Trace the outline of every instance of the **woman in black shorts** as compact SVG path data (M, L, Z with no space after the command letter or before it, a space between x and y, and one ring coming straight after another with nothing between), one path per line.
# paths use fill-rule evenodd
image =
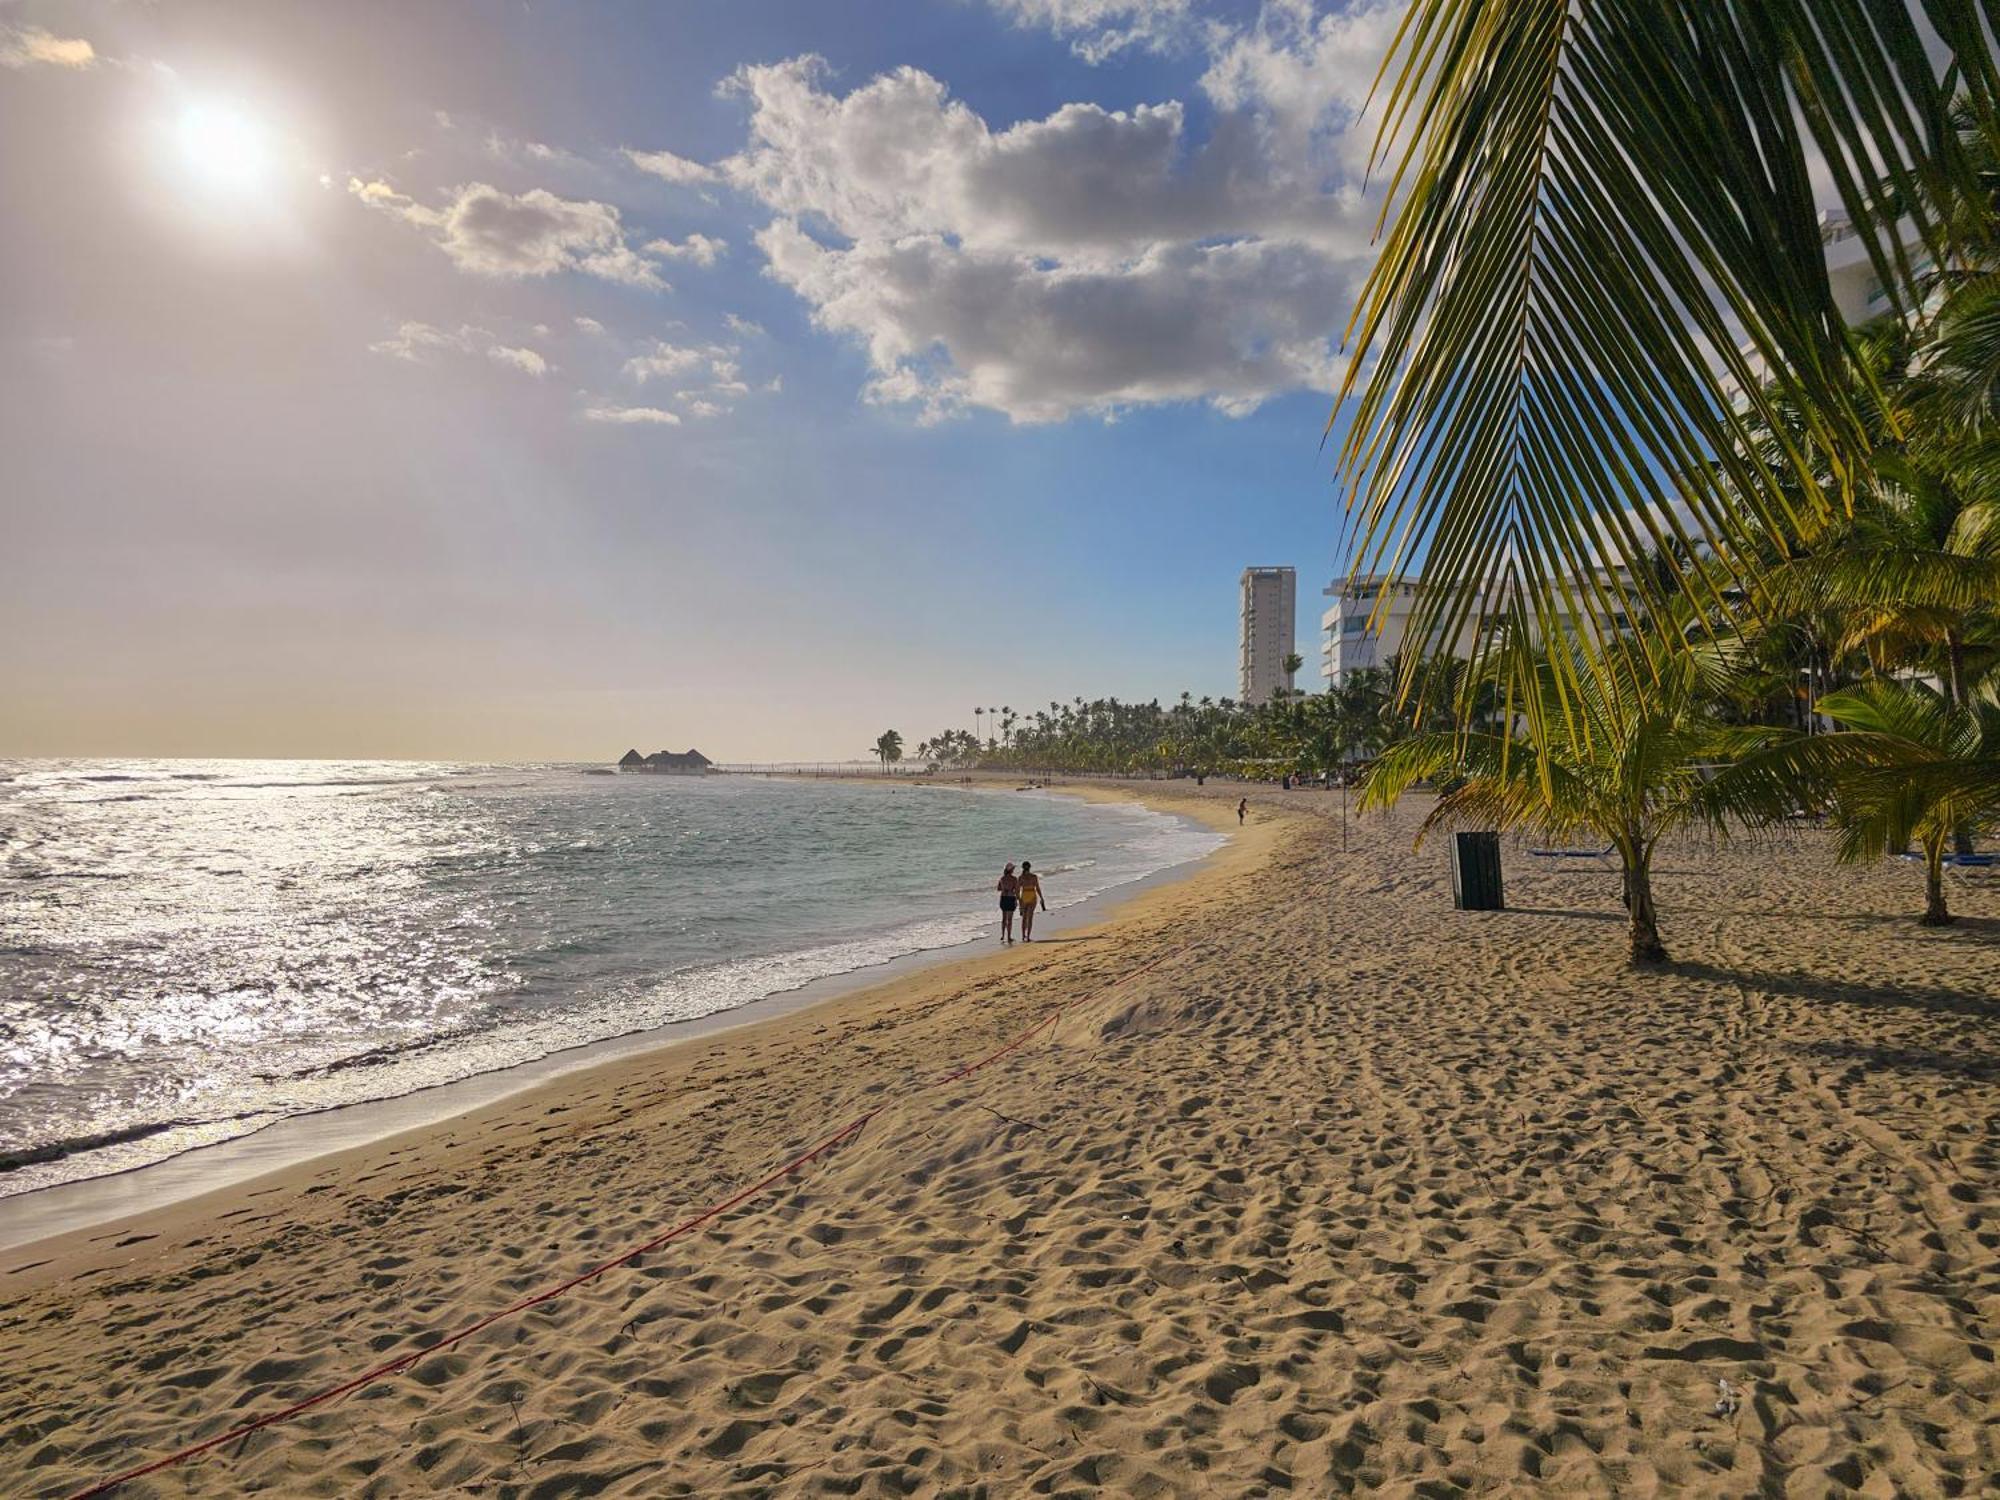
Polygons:
M1003 943L1012 943L1014 915L1018 903L1019 881L1014 872L1016 867L1010 861L1005 867L997 885L1001 915L1002 937Z

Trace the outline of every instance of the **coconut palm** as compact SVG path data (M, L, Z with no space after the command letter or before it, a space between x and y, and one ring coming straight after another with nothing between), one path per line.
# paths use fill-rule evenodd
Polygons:
M1427 582L1409 626L1413 640L1454 642L1501 596L1510 628L1481 634L1481 670L1535 674L1532 644L1576 620L1598 648L1616 640L1655 655L1673 642L1621 631L1617 620L1658 618L1661 585L1643 557L1752 556L1761 537L1792 537L1845 508L1873 457L1827 275L1809 160L1821 158L1896 310L1921 301L1925 262L1947 265L1975 222L1990 224L1990 188L1966 142L1994 140L2000 69L1987 37L1992 5L1968 0L1411 0L1379 82L1376 157L1388 181L1383 246L1348 328L1341 463L1356 531L1355 569L1403 576L1420 562ZM1833 479L1821 487L1802 444L1789 438L1768 456L1746 439L1751 421L1770 416L1759 375L1769 367L1800 393L1799 422ZM1576 679L1602 650L1558 655L1555 670ZM1677 503L1660 504L1661 476L1670 476Z
M1923 334L1884 320L1856 333L1856 356L1872 396L1859 404L1875 451L1871 475L1852 512L1812 538L1810 552L1771 569L1769 595L1781 613L1793 615L1831 609L1846 616L1836 652L1860 651L1877 671L1911 666L1936 674L1953 702L1965 703L1970 684L2000 653L2000 433L1958 420L1964 399L1955 378L1937 375L1936 345ZM1967 293L1960 286L1946 303Z
M1954 835L2000 820L2000 703L1990 694L1963 705L1925 683L1878 679L1828 694L1819 709L1842 726L1842 732L1773 745L1747 757L1705 794L1718 816L1757 816L1780 804L1829 807L1834 814L1839 858L1852 863L1905 850L1914 840L1924 862L1926 894L1922 925L1944 925L1953 921L1944 894L1944 857Z
M1725 664L1720 652L1687 650L1662 661L1655 676L1611 656L1593 664L1575 647L1566 667L1544 660L1523 685L1512 706L1520 713L1521 734L1504 730L1426 732L1386 749L1365 780L1362 807L1388 806L1420 779L1449 780L1417 837L1437 827L1470 827L1526 832L1556 844L1594 837L1609 844L1621 860L1632 963L1649 964L1666 960L1650 878L1653 855L1662 837L1714 817L1703 792L1707 770L1770 743L1784 732L1764 726L1729 726L1717 720L1708 706Z
M879 736L874 745L873 749L884 768L901 760L903 751L903 741L899 732L891 729Z

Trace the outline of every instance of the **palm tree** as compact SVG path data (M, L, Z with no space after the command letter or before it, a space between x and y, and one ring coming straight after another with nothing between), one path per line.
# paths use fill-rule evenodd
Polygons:
M1844 726L1842 732L1778 744L1745 758L1710 795L1721 814L1757 813L1781 804L1833 806L1840 858L1848 863L1900 852L1916 841L1927 873L1923 926L1953 922L1943 890L1944 855L1954 834L2000 818L2000 704L1990 696L1962 705L1927 684L1878 679L1830 694L1820 701L1820 710Z
M891 729L879 736L874 745L874 751L885 770L891 764L901 760L903 749L902 737L898 731Z
M1707 700L1721 672L1718 653L1685 651L1660 663L1655 678L1610 656L1591 669L1575 658L1566 671L1546 661L1524 686L1542 701L1514 703L1522 712L1525 738L1502 730L1433 730L1392 746L1378 759L1365 782L1362 808L1391 805L1418 779L1453 778L1418 832L1418 841L1434 827L1465 826L1529 832L1556 844L1591 835L1606 841L1620 858L1633 964L1666 960L1650 879L1653 854L1663 836L1714 818L1703 793L1705 770L1770 742L1780 730L1722 725L1708 710Z
M1409 625L1412 640L1454 642L1499 595L1509 628L1482 639L1477 676L1538 674L1530 643L1578 620L1594 649L1554 658L1573 688L1606 648L1655 656L1674 644L1615 623L1657 617L1664 590L1646 555L1668 559L1668 579L1702 588L1671 560L1709 552L1728 560L1752 555L1761 537L1793 537L1845 509L1873 454L1825 266L1809 159L1822 159L1895 311L1921 302L1925 260L1941 265L1992 216L1990 180L1967 144L2000 134L2000 64L1987 40L1991 6L1941 0L1412 0L1381 74L1376 158L1388 180L1385 240L1348 328L1341 467L1356 528L1355 569L1404 577L1420 561L1427 583ZM1815 483L1803 445L1789 439L1768 457L1746 440L1751 423L1772 416L1757 374L1775 368L1800 395L1799 418L1833 483ZM1670 476L1676 504L1660 504L1660 475ZM1965 129L1949 114L1958 89Z
M1855 349L1874 398L1860 403L1875 452L1871 477L1853 512L1813 539L1810 553L1771 569L1769 593L1779 608L1791 614L1829 608L1846 615L1838 651L1861 651L1878 670L1911 664L1936 674L1954 703L1966 702L1969 682L2000 653L2000 439L1960 419L1964 393L1945 389L1956 377L1935 374L1937 345L1926 336L1884 319L1856 333ZM1976 284L1954 291L1954 299L1978 292Z

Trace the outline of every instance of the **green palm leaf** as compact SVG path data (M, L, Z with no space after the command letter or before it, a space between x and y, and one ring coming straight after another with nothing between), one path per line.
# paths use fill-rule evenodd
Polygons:
M1921 0L1922 16L1955 59L1950 77L1931 64L1915 14L1900 0L1414 0L1383 71L1379 157L1389 168L1392 222L1349 329L1351 362L1341 398L1356 397L1340 460L1357 534L1355 569L1406 575L1419 560L1428 583L1411 622L1412 641L1436 651L1472 637L1482 676L1504 663L1525 675L1531 638L1607 637L1613 616L1652 617L1671 588L1713 588L1673 558L1749 555L1762 540L1810 532L1867 469L1869 420L1846 373L1848 348L1828 287L1808 168L1809 143L1827 163L1892 299L1906 299L1918 276L1892 222L1905 212L1941 263L1956 220L1925 205L1954 203L1973 180L1947 110L1953 77L1975 122L1994 120L1995 66L1983 33L1991 0ZM1757 378L1760 365L1786 371L1800 398L1781 421ZM1569 715L1579 685L1569 652L1556 654L1565 685L1525 701ZM1475 614L1499 598L1513 628L1479 634ZM1665 567L1619 572L1654 553ZM1670 485L1680 504L1655 504Z

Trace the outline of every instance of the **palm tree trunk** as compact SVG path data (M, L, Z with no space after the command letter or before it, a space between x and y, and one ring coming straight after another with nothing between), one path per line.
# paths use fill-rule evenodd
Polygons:
M1668 957L1658 930L1657 915L1650 884L1650 849L1638 839L1619 839L1619 845L1623 867L1624 900L1629 912L1630 956L1634 966L1664 963Z
M1948 700L1955 708L1963 708L1967 701L1964 666L1964 641L1957 631L1948 631L1946 639L1947 675L1945 687ZM1961 855L1976 852L1970 825L1960 824L1952 830L1953 852ZM1938 913L1944 911L1941 891L1936 902ZM1929 925L1940 925L1951 919L1941 914L1938 921Z
M1943 885L1943 869L1944 837L1940 836L1925 839L1923 844L1926 878L1926 908L1919 925L1930 926L1950 925L1955 920L1946 907Z

